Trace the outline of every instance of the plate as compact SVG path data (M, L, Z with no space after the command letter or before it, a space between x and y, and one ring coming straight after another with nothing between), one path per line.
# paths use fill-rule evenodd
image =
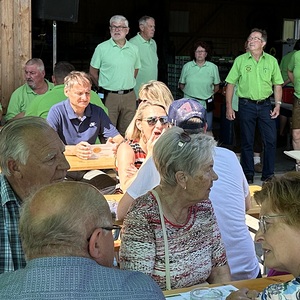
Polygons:
M91 145L92 155L91 159L92 158L97 158L106 156L114 156L113 151L113 145L111 144L94 144L96 145Z

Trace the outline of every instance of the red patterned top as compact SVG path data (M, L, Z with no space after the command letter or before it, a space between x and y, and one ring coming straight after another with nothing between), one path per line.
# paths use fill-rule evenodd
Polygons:
M205 200L195 205L190 207L188 218L186 224L180 226L173 224L165 218L169 249L171 284L172 289L186 287L202 283L206 281L211 272L212 268L225 265L227 261L225 250L210 200ZM135 200L125 218L120 253L120 265L122 269L140 271L151 276L159 285L163 290L166 289L164 243L158 205L153 193L149 192Z

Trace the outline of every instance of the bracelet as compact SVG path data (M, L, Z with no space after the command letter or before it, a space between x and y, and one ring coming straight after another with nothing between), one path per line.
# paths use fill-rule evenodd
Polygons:
M281 101L277 101L276 103L275 101L275 105L279 104L280 105L283 103Z

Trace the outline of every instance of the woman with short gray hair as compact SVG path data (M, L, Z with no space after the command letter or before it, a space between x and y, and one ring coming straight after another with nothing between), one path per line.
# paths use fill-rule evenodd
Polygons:
M213 182L218 178L213 169L213 158L216 141L210 136L202 134L196 134L190 135L179 127L174 127L167 130L157 141L153 149L153 158L161 177L160 185L134 201L125 218L120 254L121 268L140 271L149 275L157 282L162 289L171 289L191 286L205 282L214 283L230 281L230 274L225 252L211 202L208 198Z

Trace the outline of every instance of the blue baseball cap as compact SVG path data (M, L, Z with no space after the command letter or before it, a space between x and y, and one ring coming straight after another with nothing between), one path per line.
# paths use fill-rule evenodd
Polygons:
M192 133L196 133L201 132L206 124L206 110L197 100L187 98L184 98L173 101L169 108L168 116L168 120L171 125L180 127L183 129Z

